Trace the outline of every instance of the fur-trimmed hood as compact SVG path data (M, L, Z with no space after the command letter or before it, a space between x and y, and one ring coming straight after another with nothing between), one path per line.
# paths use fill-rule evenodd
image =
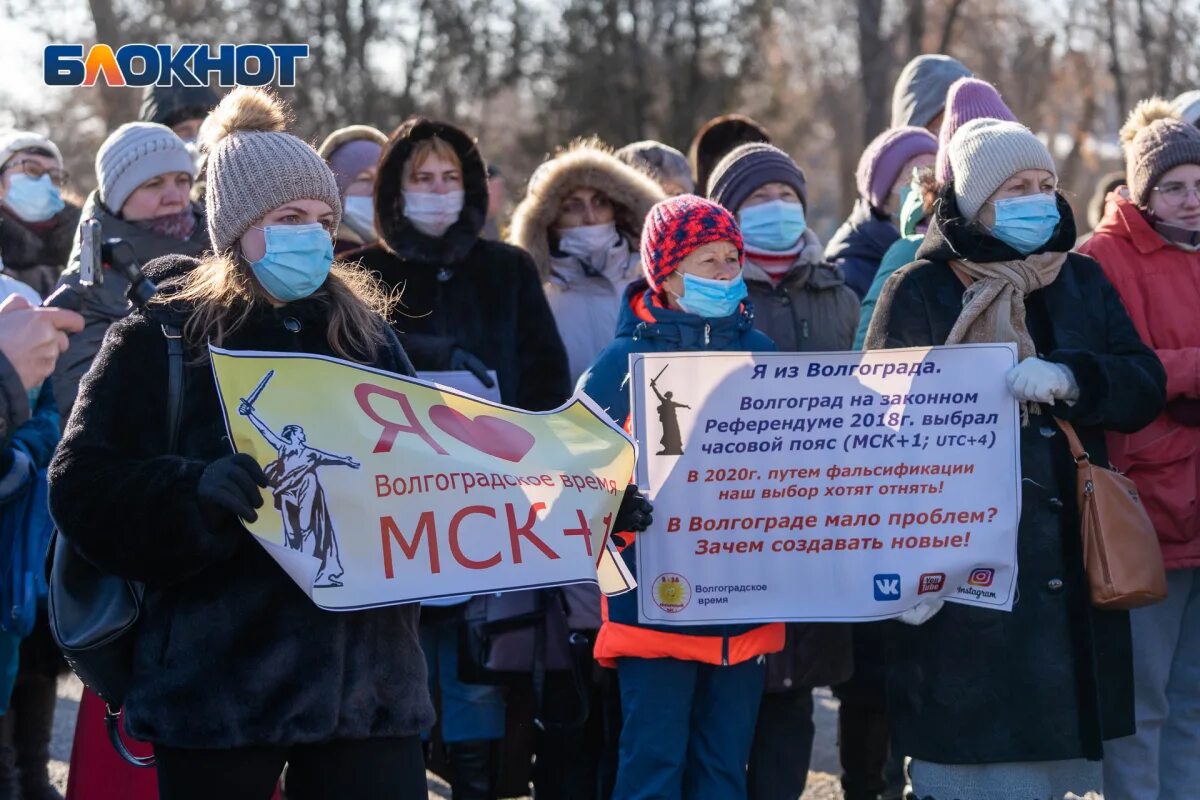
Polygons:
M450 124L421 117L415 117L403 123L393 132L383 150L375 192L376 227L387 249L402 259L448 265L462 261L477 242L486 221L488 205L488 188L485 163L476 143L466 132ZM416 230L404 214L403 177L405 167L416 143L436 136L453 147L462 164L462 177L465 194L464 207L458 220L439 238L430 237Z
M574 190L583 187L592 188L605 194L615 205L618 231L629 238L633 247L637 248L645 218L651 207L665 198L665 193L656 181L646 173L628 165L616 158L611 149L595 138L576 142L541 165L530 179L526 195L514 211L509 239L510 243L522 248L532 256L544 281L549 277L551 264L549 229L558 214L561 202Z

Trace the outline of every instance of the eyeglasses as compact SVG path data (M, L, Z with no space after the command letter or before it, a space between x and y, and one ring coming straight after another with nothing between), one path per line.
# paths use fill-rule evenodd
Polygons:
M22 172L31 178L37 180L48 174L52 183L56 186L61 187L67 182L70 176L68 171L55 168L45 168L37 162L30 160L24 160L11 163L2 168L0 172L12 170Z
M1163 185L1154 187L1154 191L1158 192L1160 196L1170 205L1181 205L1194 192L1199 200L1200 198L1200 181L1191 186L1181 182L1172 182Z

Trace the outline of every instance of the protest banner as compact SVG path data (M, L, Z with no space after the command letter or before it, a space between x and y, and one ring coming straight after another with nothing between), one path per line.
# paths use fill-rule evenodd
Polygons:
M678 625L768 621L863 621L890 618L933 598L1011 611L1016 578L1016 536L1021 507L1018 409L1003 377L1017 361L1013 345L997 344L831 354L668 353L631 356L634 432L641 449L637 479L655 505L655 525L638 539L639 617L644 622Z
M630 439L584 396L576 396L556 411L532 413L484 401L460 392L332 358L301 354L211 350L212 364L230 438L237 452L250 454L264 469L270 482L258 520L245 526L292 579L321 609L350 610L457 595L532 588L599 580L609 594L632 587L627 573L612 554L609 531L634 467L635 449Z

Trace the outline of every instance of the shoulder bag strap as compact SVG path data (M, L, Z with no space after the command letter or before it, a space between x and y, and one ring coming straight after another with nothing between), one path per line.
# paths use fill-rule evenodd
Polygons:
M161 328L167 343L168 365L167 406L168 420L167 424L168 442L168 452L175 453L177 449L182 405L184 362L184 350L181 330L175 326L163 324Z

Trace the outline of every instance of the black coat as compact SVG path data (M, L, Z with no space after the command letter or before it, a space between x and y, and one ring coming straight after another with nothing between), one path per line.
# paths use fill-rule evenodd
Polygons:
M949 603L924 626L889 625L889 705L895 746L904 755L937 763L970 764L1102 757L1102 741L1134 732L1131 642L1128 613L1092 608L1083 567L1073 461L1064 438L1049 416L1035 415L1021 433L1022 505L1018 536L1018 585L1012 614ZM1165 403L1165 373L1157 357L1140 341L1115 291L1094 261L1072 252L1054 283L1027 296L1028 326L1041 358L1070 367L1080 387L1076 405L1054 404L1049 411L1073 423L1094 462L1107 465L1104 430L1135 431L1153 420ZM888 348L943 345L961 309L964 288L947 263L960 256L979 263L1020 259L1015 250L963 223L951 196L944 196L916 261L889 279L895 292L886 328ZM1068 251L1076 238L1070 209L1060 197L1061 225L1042 251Z
M346 261L359 260L365 268L378 274L389 288L403 292L393 326L418 370L449 370L451 354L456 347L472 353L497 372L503 403L529 410L546 410L559 406L571 393L567 356L533 262L525 251L505 244L480 239L487 208L486 168L475 144L465 133L447 124L418 119L405 123L393 134L382 155L376 189L377 226L383 241L341 256ZM403 214L402 175L415 143L435 135L452 145L462 162L466 204L459 220L438 239L418 232Z
M0 258L4 265L4 272L29 285L44 298L52 292L67 263L78 228L81 211L77 205L67 203L64 208L48 221L32 227L16 217L6 208L0 207Z
M85 377L50 475L50 509L66 537L88 558L113 573L147 582L146 601L136 643L134 680L126 704L129 729L136 737L176 747L217 748L412 735L431 726L434 719L417 632L418 606L408 605L344 613L325 612L311 602L232 515L217 525L208 523L197 500L197 484L206 464L231 452L210 364L188 352L178 454L166 454L167 355L160 320L181 321L157 306L152 318L139 311L113 324L91 371ZM326 338L326 302L320 295L276 309L259 302L247 323L224 343L227 348L331 354ZM147 274L156 281L188 271L199 262L184 256L167 256L148 266ZM393 346L367 362L387 371L402 372L399 349ZM288 319L300 322L298 333L284 328Z

